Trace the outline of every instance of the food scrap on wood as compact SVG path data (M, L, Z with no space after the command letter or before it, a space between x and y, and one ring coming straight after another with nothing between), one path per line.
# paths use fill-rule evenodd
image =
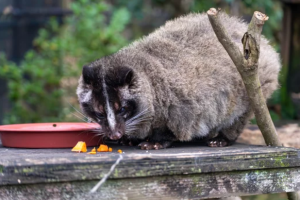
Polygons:
M91 150L92 151L87 154L96 154L96 148L95 147Z
M71 151L80 152L78 153L83 152L87 152L86 143L82 141L79 141Z
M96 150L95 146L90 152L87 153L90 154L96 154L98 152L112 152L113 149L112 148L107 146L108 145L101 144L97 150ZM87 152L86 143L82 141L80 141L74 146L76 147L73 147L72 151L79 152L79 153L82 152ZM119 153L122 153L122 150L118 150Z
M109 150L108 146L106 145L101 144L97 150L99 152L108 152Z

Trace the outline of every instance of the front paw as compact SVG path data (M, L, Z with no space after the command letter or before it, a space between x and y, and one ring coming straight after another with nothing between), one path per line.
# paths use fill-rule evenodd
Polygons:
M208 140L207 143L208 146L211 147L224 147L229 145L227 141L223 138L216 137L218 138L213 138Z
M119 144L123 145L124 146L136 146L141 140L130 138L126 136L124 136L119 140Z
M172 144L170 143L172 142L166 141L161 143L157 142L156 143L152 142L143 142L138 145L142 150L149 150L156 149L154 150L163 149L168 147Z
M158 146L154 143L150 142L143 142L138 145L142 150L149 150L156 149L154 148Z

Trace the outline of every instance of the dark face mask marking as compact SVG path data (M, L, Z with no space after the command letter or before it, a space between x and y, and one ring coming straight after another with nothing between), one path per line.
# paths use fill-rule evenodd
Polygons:
M84 66L82 71L83 75L83 79L85 83L91 85L90 97L89 96L85 97L90 99L86 102L82 102L82 108L87 115L92 118L102 126L103 131L109 138L114 139L118 139L124 135L126 131L125 122L136 113L137 107L135 101L131 100L126 100L126 101L119 99L121 98L119 93L118 88L127 85L132 84L133 76L134 76L133 72L130 68L126 67L120 67L108 72L105 76L100 77L96 77L95 74L97 74L94 68L88 66Z

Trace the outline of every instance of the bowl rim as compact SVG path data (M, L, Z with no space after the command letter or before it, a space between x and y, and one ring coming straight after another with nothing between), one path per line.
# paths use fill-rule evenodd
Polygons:
M16 124L0 125L0 133L3 132L16 132L20 133L25 132L23 133L34 132L39 132L43 133L50 132L65 132L84 131L93 130L101 128L102 127L98 124L94 123L76 122L47 122L43 123L32 123Z

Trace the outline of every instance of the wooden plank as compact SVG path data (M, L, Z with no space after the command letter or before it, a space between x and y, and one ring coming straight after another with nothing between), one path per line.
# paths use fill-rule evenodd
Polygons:
M295 167L300 167L300 151L292 148L256 146L250 146L237 144L230 147L220 148L211 148L190 143L188 144L175 144L175 148L166 149L157 151L156 150L148 151L140 150L134 147L121 147L114 144L111 144L115 151L120 147L123 151L123 159L110 177L111 179L124 178L122 179L132 178L171 175L179 175L226 172L246 170ZM119 157L119 153L99 153L95 155L89 155L85 153L78 154L70 151L70 149L26 149L0 148L0 185L6 185L34 183L43 183L67 181L94 180L99 179L107 173L111 166Z
M111 179L105 182L101 188L95 194L89 194L90 189L98 182L94 181L66 182L41 184L32 184L5 186L0 186L0 199L20 199L24 200L29 199L72 199L76 200L89 199L154 199L199 199L216 198L230 196L241 196L257 194L274 193L295 191L300 189L300 168L282 168L278 169L252 170L221 173L205 173L186 175L160 176L154 177L135 178L125 179Z

